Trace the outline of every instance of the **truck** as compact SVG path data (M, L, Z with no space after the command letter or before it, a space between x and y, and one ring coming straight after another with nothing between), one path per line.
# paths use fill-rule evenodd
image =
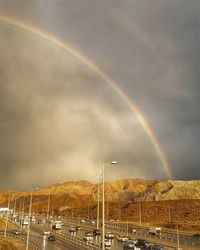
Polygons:
M61 222L59 221L55 221L52 225L52 229L56 230L60 230L61 228Z
M161 228L159 227L150 227L148 233L148 234L152 236L156 236L161 235Z

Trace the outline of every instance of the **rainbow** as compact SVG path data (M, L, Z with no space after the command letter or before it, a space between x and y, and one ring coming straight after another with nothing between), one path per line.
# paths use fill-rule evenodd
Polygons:
M37 28L30 25L25 24L22 22L6 16L0 16L0 22L7 24L31 33L34 35L38 36L42 39L44 39L49 42L58 47L63 49L69 53L83 63L109 85L115 92L123 101L129 108L134 114L144 130L149 138L163 166L164 170L166 174L169 179L173 179L173 175L170 167L162 148L157 139L153 131L144 116L135 103L131 100L129 98L119 87L117 83L103 72L99 67L77 49L63 41L54 37L53 34L47 33L42 31Z

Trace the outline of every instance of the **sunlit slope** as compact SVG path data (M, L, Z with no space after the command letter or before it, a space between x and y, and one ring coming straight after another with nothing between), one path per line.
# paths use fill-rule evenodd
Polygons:
M111 181L105 182L105 199L108 201L151 201L168 200L191 199L200 199L200 180L182 181L163 181L155 180L133 179L121 179L123 180ZM46 202L49 195L50 195L52 200L55 199L61 204L65 204L67 202L69 206L82 205L82 201L92 202L96 202L98 197L98 185L101 194L102 187L101 182L99 185L83 180L79 181L74 181L62 183L53 184L34 192L34 199L37 203L40 202ZM0 203L7 203L10 193L10 201L14 200L24 196L30 196L30 192L19 192L8 190L2 190L0 193Z

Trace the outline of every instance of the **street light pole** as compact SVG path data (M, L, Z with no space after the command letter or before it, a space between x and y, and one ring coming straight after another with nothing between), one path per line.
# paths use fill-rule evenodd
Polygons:
M104 196L104 169L106 164L109 164L107 163L103 163L102 166L102 250L105 250L105 213L104 209L105 211ZM117 164L117 162L116 161L112 161L112 162L109 163L111 164Z
M4 237L6 237L7 230L8 220L8 215L10 212L10 195L9 193L8 204L8 209L6 219L5 229L4 232Z
M29 242L30 230L30 224L31 220L30 219L31 215L32 201L33 191L38 189L38 187L34 187L36 188L32 188L31 191L30 201L29 210L29 218L28 223L27 234L26 249L27 250L28 250L29 246Z
M47 215L47 219L49 219L49 215L50 205L50 194L49 192L48 202Z
M105 164L103 162L102 167L102 250L105 250L105 224L104 226L105 221L104 214L105 216L104 211L104 168Z
M139 223L141 227L142 218L141 209L141 201L139 199Z
M22 210L21 213L21 220L20 227L22 231L23 222L24 212L25 200L25 196L23 196Z

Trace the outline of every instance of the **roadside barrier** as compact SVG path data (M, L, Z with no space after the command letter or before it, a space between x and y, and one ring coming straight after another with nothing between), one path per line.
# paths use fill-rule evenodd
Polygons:
M67 241L65 242L76 244L74 245L78 246L83 249L96 250L97 250L101 249L99 245L95 244L92 242L85 242L82 238L76 237L71 234L67 233L64 233L58 230L59 231L51 231L51 235L53 235L57 238L63 241ZM45 227L41 227L33 226L36 227L38 229L42 230L41 231L45 230L49 230L49 229Z

